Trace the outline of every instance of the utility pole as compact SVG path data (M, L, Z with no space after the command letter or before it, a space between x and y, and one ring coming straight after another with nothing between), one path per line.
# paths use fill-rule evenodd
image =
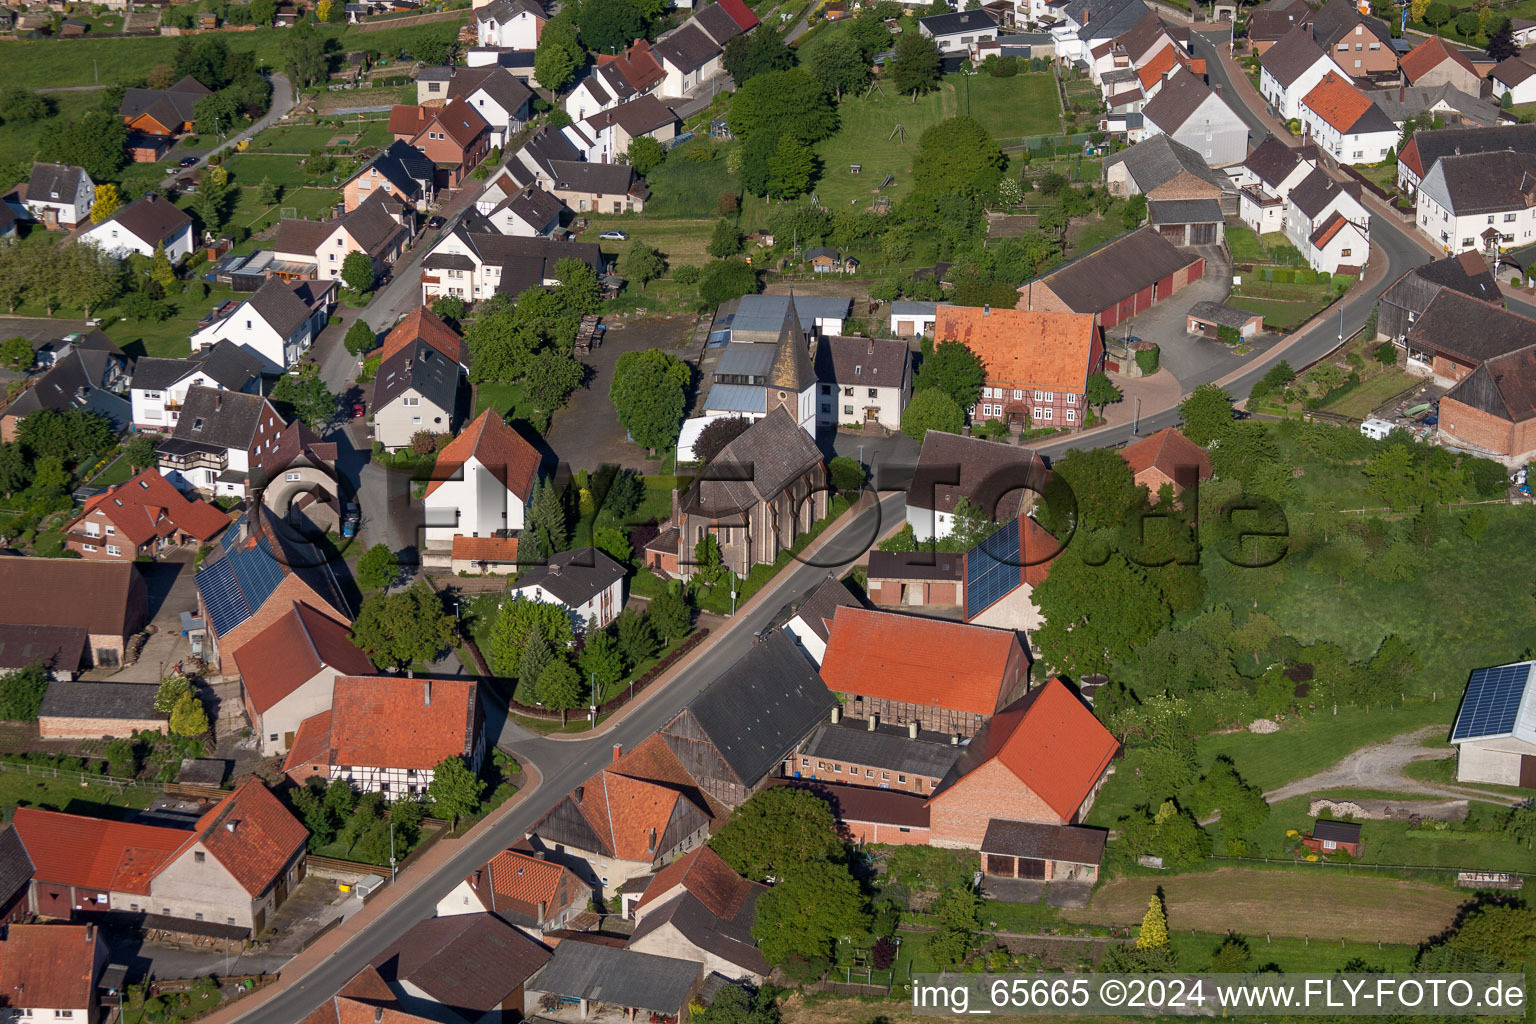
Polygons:
M391 878L392 885L395 881L397 876L397 868L395 852L394 822L390 821L390 856Z

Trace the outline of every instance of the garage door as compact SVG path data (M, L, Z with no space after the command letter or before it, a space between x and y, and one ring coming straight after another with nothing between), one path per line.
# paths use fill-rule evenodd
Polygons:
M1025 879L1045 879L1045 861L1042 859L1018 858L1018 877Z
M1185 226L1181 225L1164 225L1159 228L1160 234L1167 240L1176 245L1183 245L1185 238Z
M1522 754L1520 766L1519 785L1523 788L1536 788L1536 756Z
M1197 245L1214 244L1216 240L1217 225L1211 223L1207 224L1195 224L1190 226L1190 244Z
M916 333L915 328L914 321L908 320L897 320L895 323L895 333L899 335L911 335Z

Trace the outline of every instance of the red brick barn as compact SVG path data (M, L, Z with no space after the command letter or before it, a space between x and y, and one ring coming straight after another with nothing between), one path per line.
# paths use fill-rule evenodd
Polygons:
M1203 257L1180 250L1150 227L1145 227L1112 242L1042 278L1028 282L1019 288L1018 309L1093 314L1099 327L1108 329L1146 310L1202 276L1205 268Z

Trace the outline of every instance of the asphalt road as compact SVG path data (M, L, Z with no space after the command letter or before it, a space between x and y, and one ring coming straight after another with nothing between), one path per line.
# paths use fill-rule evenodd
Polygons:
M295 94L289 79L281 73L273 72L271 76L272 92L271 102L267 113L242 132L228 138L217 146L197 156L196 163L186 168L176 166L167 172L168 177L183 174L207 165L208 159L215 154L232 148L242 141L249 139L287 115L294 108Z
M295 1024L336 991L411 925L432 916L437 900L468 874L521 837L561 794L568 792L612 758L611 745L633 746L652 734L750 648L757 633L771 623L785 603L801 599L831 573L855 560L881 531L881 523L904 514L903 495L890 494L877 505L857 514L818 553L819 565L799 564L785 571L770 591L772 598L734 620L715 635L689 670L642 702L615 728L590 741L565 741L535 738L512 745L513 752L536 763L544 777L537 791L475 842L467 845L433 877L400 899L375 921L302 979L237 1019L242 1024Z

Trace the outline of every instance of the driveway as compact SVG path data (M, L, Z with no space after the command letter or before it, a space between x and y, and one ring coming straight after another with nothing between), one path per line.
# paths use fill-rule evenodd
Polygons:
M615 464L642 472L657 473L660 464L646 459L643 449L627 440L624 428L619 424L608 396L616 362L623 353L657 347L683 360L689 359L695 317L690 314L670 314L632 318L604 318L608 329L601 347L581 359L593 370L588 383L574 393L566 407L556 413L544 438L549 448L574 469L594 470L605 464Z
M1431 725L1418 730L1401 734L1383 743L1360 748L1325 770L1264 793L1265 801L1271 804L1293 797L1334 789L1364 789L1462 799L1471 798L1509 805L1518 804L1519 798L1468 787L1451 787L1422 782L1404 775L1403 769L1411 763L1427 760L1439 760L1454 756L1452 750L1423 746L1424 740L1446 730L1440 725Z
M271 77L272 87L272 101L267 113L242 132L227 139L217 146L196 155L196 163L189 168L174 167L167 172L168 177L184 174L205 166L209 157L220 152L232 149L243 141L249 139L286 116L293 109L295 97L291 82L283 73L273 72Z
M186 640L181 634L180 613L186 611L195 613L197 609L197 593L194 578L195 547L190 545L157 562L143 564L140 568L148 589L150 616L154 629L135 663L124 667L109 677L114 682L157 682L178 663L190 657L191 652Z

